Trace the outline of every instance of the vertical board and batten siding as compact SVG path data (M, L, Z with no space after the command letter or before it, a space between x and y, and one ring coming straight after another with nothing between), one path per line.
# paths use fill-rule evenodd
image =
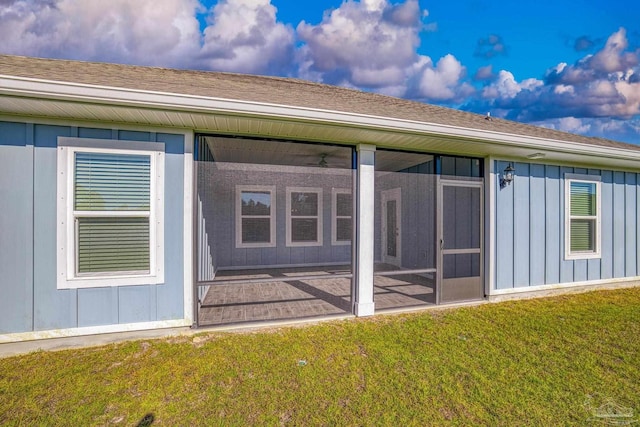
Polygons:
M516 176L512 184L500 189L500 175L509 162L496 161L495 168L497 172L495 206L495 290L536 286L584 282L637 276L640 263L640 234L638 204L640 179L636 173L528 163L515 163ZM601 182L601 257L594 259L565 260L565 174L574 174L600 176Z
M0 288L4 296L0 300L0 333L12 333L161 320L180 319L184 317L183 263L184 149L184 136L175 134L10 122L0 122L0 199L4 202L0 214ZM161 142L165 144L165 283L157 285L126 286L77 289L57 289L56 238L57 205L56 201L57 137L70 137Z

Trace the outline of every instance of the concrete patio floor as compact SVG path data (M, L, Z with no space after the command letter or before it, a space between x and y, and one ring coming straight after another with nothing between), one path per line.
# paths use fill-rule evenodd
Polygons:
M212 326L251 322L320 317L351 314L351 277L337 277L349 272L348 265L346 269L333 267L321 269L315 268L269 269L250 271L225 271L216 278L222 283L212 285L203 299L198 315L199 326ZM417 274L399 274L391 276L374 276L374 298L376 311L397 309L435 304L434 286L431 279Z

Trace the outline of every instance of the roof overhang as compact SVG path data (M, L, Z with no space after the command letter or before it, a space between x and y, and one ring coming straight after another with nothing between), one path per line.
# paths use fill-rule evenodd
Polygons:
M138 125L185 129L205 132L345 144L368 143L379 147L458 155L485 157L489 156L537 162L566 163L596 167L610 167L640 170L640 150L555 140L417 121L344 112L246 101L81 84L0 75L0 114L13 116Z

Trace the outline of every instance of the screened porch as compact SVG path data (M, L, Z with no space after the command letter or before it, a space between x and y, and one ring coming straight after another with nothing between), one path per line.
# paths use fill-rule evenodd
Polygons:
M354 312L356 256L353 243L359 230L356 223L357 157L354 147L205 135L197 138L197 263L196 279L197 325L204 326L350 315ZM374 246L373 296L376 311L397 310L433 305L447 300L438 300L439 263L443 261L447 276L467 277L480 274L480 248L440 259L438 201L441 196L439 184L443 167L454 174L459 182L481 183L481 168L478 159L444 158L432 155L379 150L375 157ZM460 189L444 198L465 198L448 214L459 222L473 210L480 211L480 191ZM481 229L468 226L465 232L470 245L479 245ZM455 238L461 243L463 233Z

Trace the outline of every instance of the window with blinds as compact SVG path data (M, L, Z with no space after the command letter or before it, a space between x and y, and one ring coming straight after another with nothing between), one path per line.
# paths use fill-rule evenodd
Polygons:
M155 284L164 283L164 143L122 141L61 137L58 141L57 170L57 196L58 289Z
M150 207L151 159L149 155L140 155L75 152L74 173L74 220L76 225L77 257L77 275L114 272L141 273L149 274L150 269Z
M600 250L600 235L599 231L600 217L600 182L585 181L579 180L567 180L567 237L566 241L568 258L585 258L599 256Z

